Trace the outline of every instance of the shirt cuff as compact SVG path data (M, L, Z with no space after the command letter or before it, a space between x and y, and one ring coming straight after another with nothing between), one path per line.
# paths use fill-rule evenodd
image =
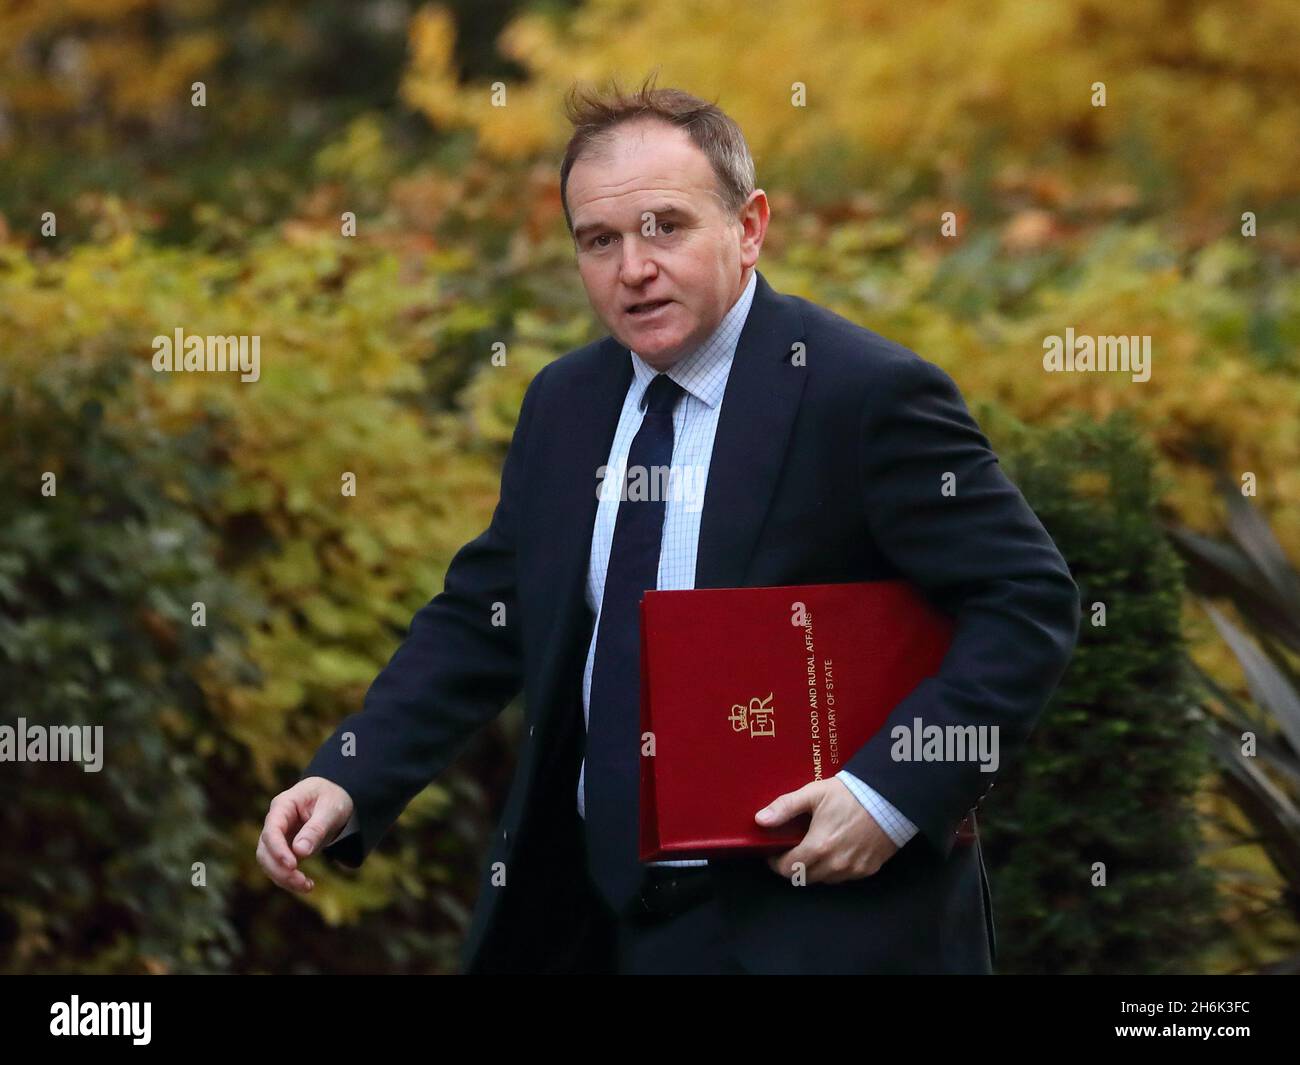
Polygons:
M327 846L331 846L346 836L354 832L359 831L359 819L355 807L354 810L345 826L329 841L322 846L322 850Z
M835 777L843 782L894 843L901 848L919 831L918 827L871 787L846 770L841 770Z

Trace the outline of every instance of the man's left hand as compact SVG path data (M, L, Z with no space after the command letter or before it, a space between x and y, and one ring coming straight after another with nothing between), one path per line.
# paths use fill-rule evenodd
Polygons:
M789 851L767 857L768 867L787 880L793 877L797 863L804 863L804 883L835 883L871 876L899 849L841 780L831 779L812 782L795 791L781 795L754 818L763 827L775 827L807 811L813 817L802 841Z

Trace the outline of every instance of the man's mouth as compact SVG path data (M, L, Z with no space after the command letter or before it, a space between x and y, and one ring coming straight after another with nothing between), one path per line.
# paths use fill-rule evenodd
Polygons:
M626 313L635 317L643 317L654 313L661 308L666 306L673 301L670 300L653 300L631 305L626 309Z

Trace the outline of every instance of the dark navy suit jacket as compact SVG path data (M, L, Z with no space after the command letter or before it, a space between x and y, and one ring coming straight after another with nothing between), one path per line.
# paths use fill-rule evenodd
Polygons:
M702 510L695 587L703 588L908 579L957 623L942 669L896 708L885 728L844 764L919 826L919 832L872 876L838 884L791 885L757 856L711 862L741 965L755 973L988 972L996 955L991 903L977 834L956 832L992 784L976 761L901 762L891 758L893 724L998 725L1001 766L1015 758L1067 665L1079 632L1079 594L1065 561L994 455L947 373L903 347L799 297L776 293L760 274L727 383ZM583 872L583 839L575 798L583 742L581 675L593 620L583 592L597 502L597 469L605 463L632 372L627 348L608 336L547 364L528 386L502 475L500 498L488 528L454 555L441 592L415 614L408 635L366 694L362 710L346 718L303 773L335 780L353 797L360 830L335 841L324 853L349 866L359 866L406 806L522 688L526 727L513 784L483 867L480 894L462 958L466 972L563 972L599 964L601 927ZM343 755L342 733L355 736L355 755ZM506 625L493 625L494 604L504 604Z

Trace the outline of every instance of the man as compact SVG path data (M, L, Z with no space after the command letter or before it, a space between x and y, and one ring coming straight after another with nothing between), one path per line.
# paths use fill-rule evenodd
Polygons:
M581 277L593 308L611 335L550 363L530 382L503 470L500 499L488 529L454 556L442 592L416 614L407 637L369 690L362 711L345 719L294 787L273 799L257 853L268 876L291 891L312 889L298 863L316 850L358 867L408 803L523 686L527 724L515 779L487 861L462 963L468 972L990 972L995 953L992 914L973 813L992 781L974 760L904 761L893 758L892 725L993 726L1003 762L1019 750L1066 666L1078 634L1079 593L1056 547L1001 468L948 375L910 351L805 300L775 293L756 268L770 213L740 129L716 107L682 92L645 87L607 97L570 93L571 140L561 170L561 192ZM635 605L645 589L855 582L904 577L955 619L954 642L937 675L918 686L838 775L778 796L755 819L768 826L810 813L803 842L781 855L642 865L636 857L639 662ZM601 491L609 471L661 468L698 473L707 485L701 508L678 496Z

